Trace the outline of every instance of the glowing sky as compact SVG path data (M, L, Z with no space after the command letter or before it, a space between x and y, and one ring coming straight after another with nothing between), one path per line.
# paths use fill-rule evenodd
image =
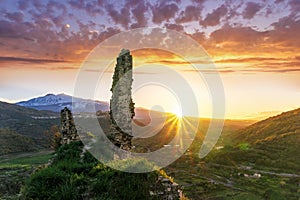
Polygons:
M123 1L115 0L70 0L66 1L50 0L0 0L0 100L14 102L50 93L62 93L73 94L73 89L77 74L82 62L93 48L103 41L117 33L139 27L156 27L172 29L185 34L200 43L215 63L223 81L226 98L226 118L265 117L278 112L300 107L300 4L300 0L263 0L259 1L251 0L227 0L219 1L197 0L152 1L142 0L127 0ZM139 62L149 63L157 63L184 70L184 64L177 58L170 54L151 50L153 51L133 51L134 61L137 66ZM136 93L138 105L150 107L151 102L150 94L158 89L148 89L147 98L142 98L146 94ZM108 101L110 97L110 92L98 92L98 99ZM189 77L193 77L193 72L181 72ZM204 108L208 107L209 101L204 97ZM209 116L209 108L204 111L203 116ZM190 83L197 87L197 83L193 83L193 79L189 78ZM169 104L167 100L161 104ZM153 98L153 102L160 101Z

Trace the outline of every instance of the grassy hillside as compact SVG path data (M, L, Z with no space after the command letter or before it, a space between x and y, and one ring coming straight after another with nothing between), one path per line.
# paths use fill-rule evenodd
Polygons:
M72 143L61 146L58 150L50 165L35 172L26 183L22 191L21 199L101 199L105 200L126 199L166 199L161 197L161 192L167 194L172 193L157 179L164 174L164 179L170 179L161 171L156 171L149 173L127 173L112 169L97 161L90 153L82 151L83 145L81 142L70 142ZM129 159L123 162L121 161L113 161L114 164L119 165L121 164L124 168L131 166L132 167L153 167L153 165L143 159ZM131 165L127 165L130 161ZM152 196L150 191L153 191ZM176 189L175 193L178 193Z
M231 145L229 145L221 152L217 155L216 160L224 162L243 162L245 165L250 163L254 165L259 166L278 168L282 168L293 171L300 171L300 145L299 147L300 139L300 108L292 111L286 112L281 114L256 123L250 126L240 130L228 136L231 141Z
M46 138L44 134L45 131L50 129L50 127L54 125L58 125L60 120L59 118L59 114L54 112L46 111L40 111L16 105L3 102L0 102L0 128L13 131L20 135L25 136L20 140L24 140L24 138L28 138L28 140L33 140L34 147L39 148L47 146L47 142ZM6 137L4 132L2 131L1 137ZM19 135L13 134L20 139ZM0 151L2 151L1 148L4 146L1 146ZM15 143L11 145L16 145Z
M30 176L39 165L47 163L49 159L53 156L50 151L41 151L39 152L16 153L3 156L0 157L0 200L5 199L9 200L14 199L19 199L18 195L22 186Z
M31 151L35 150L34 143L32 139L26 136L21 135L13 131L5 129L0 129L0 155L8 154L9 153L22 152Z
M225 122L225 126L221 136L216 146L221 148L216 148L208 154L208 156L201 160L198 155L205 131L205 128L197 133L196 137L192 145L186 153L178 160L165 169L184 187L186 194L193 199L272 199L300 199L300 191L299 187L300 181L300 157L299 138L300 108L253 124L246 127L239 128L239 122L234 123L230 121Z
M238 133L234 134L232 139L238 142L242 141L252 143L250 144L255 144L274 141L282 138L289 137L291 138L292 142L299 142L300 136L300 108L298 109L287 112L281 114L258 122L237 132Z

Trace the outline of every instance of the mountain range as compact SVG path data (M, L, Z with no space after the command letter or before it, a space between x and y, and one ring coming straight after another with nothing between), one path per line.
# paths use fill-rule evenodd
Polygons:
M101 101L95 101L93 100L74 97L62 93L57 95L53 94L47 94L47 95L31 99L26 101L22 101L15 104L25 107L32 108L38 110L46 110L55 112L59 112L65 107L66 107L72 110L72 104L75 109L74 109L77 113L84 112L92 112L100 110L103 111L108 111L109 109L109 103Z
M53 125L60 126L60 116L59 112L65 107L72 109L72 100L74 101L75 109L85 113L94 111L93 105L98 110L105 111L109 111L109 104L106 102L96 101L78 98L74 98L71 96L63 94L47 94L47 95L14 104L4 102L0 102L0 155L11 153L31 151L43 148L48 148L49 144L48 138L45 136L45 132L50 130ZM136 108L136 117L144 120L149 121L149 110L141 108Z
M60 94L48 94L44 96L39 97L30 99L26 101L17 102L16 105L24 107L42 111L42 110L46 111L59 112L66 107L70 109L74 114L85 113L93 113L100 110L103 112L109 111L109 103L104 101L93 100L74 97L62 93ZM139 119L143 118L144 120L149 118L149 110L141 107L135 107L135 118L139 118ZM159 112L155 111L154 110L153 114L158 116Z
M225 141L230 141L229 148L226 147L216 155L215 161L226 162L247 162L259 164L267 166L272 166L276 165L285 166L291 169L298 169L300 164L300 159L299 155L300 149L300 109L296 109L258 122L248 126L240 126L238 131L236 125L239 122L228 123L224 128L226 135L223 134ZM24 145L31 144L38 148L45 147L47 142L45 137L44 132L54 125L59 125L59 112L64 106L72 108L72 97L64 94L48 94L48 95L13 104L0 102L0 135L1 143L5 144L7 142L14 146L14 137L24 142ZM75 104L85 112L92 111L89 106L95 104L100 110L105 111L109 110L109 104L106 102L95 101L78 98L73 98ZM138 108L136 110L137 117L142 119L149 118L149 110ZM15 152L16 148L11 150L1 151L3 152ZM206 126L206 123L202 124L202 126ZM8 134L13 137L7 137Z

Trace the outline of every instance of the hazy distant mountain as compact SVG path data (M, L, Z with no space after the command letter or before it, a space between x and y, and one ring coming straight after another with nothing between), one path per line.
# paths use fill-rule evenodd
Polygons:
M45 147L49 144L44 134L45 131L50 129L51 126L55 125L59 125L60 121L60 117L58 113L53 112L49 111L41 111L3 102L0 102L0 115L1 143L5 143L6 147L10 143L12 149L8 149L4 151L0 150L0 152L16 152L20 151L19 144L14 144L19 142L22 140L25 145L24 142L33 144L32 148L36 148ZM1 144L0 148L4 148Z
M40 97L31 99L27 101L22 101L15 104L26 107L33 108L39 110L47 110L55 112L59 112L65 107L69 107L67 108L72 109L72 100L75 106L75 110L77 113L82 112L94 112L94 110L108 111L109 109L109 105L107 102L97 101L79 98L74 98L71 96L64 94L47 94L47 95Z

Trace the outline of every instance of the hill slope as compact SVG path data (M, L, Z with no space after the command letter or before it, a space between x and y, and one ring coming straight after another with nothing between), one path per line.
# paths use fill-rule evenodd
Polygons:
M0 129L0 156L6 154L10 153L23 152L31 151L35 150L33 140L28 137L21 135L13 131L4 129Z
M299 141L300 137L300 108L298 109L287 112L281 114L258 122L237 132L234 138L237 141L243 141L248 142L252 144L256 144L265 142L269 142L280 139L286 137L291 137L293 143L294 142Z
M35 148L43 147L47 147L47 140L44 134L45 131L50 129L51 126L55 125L59 125L59 114L54 112L46 111L40 111L16 105L3 102L0 102L0 128L7 130L2 132L2 138L6 137L5 134L11 134L10 130L15 131L19 139L24 137L19 137L20 134L28 139L33 141ZM16 144L10 144L13 146ZM14 140L9 140L12 141Z
M242 163L246 165L250 163L256 166L279 168L295 171L300 171L300 144L300 109L296 109L267 119L256 123L229 135L232 145L233 146L225 148L214 156L214 160L223 163Z

